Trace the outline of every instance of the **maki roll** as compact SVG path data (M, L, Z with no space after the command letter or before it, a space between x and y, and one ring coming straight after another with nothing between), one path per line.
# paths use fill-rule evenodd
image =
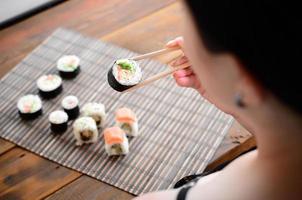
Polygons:
M87 103L82 107L81 112L82 116L87 116L92 117L95 121L98 127L103 127L105 123L106 118L105 107L103 104L99 103L91 102L92 103Z
M67 130L68 126L68 115L63 111L58 110L50 113L49 117L50 127L51 131L55 133L63 133Z
M69 120L76 119L79 115L79 105L78 107L79 102L77 97L73 96L69 96L65 97L62 101L61 104L65 112L67 113Z
M128 153L129 151L129 144L126 135L123 130L118 127L112 127L104 130L105 148L106 151L109 156L114 155L124 155Z
M73 55L66 55L62 57L57 61L57 68L61 77L66 79L70 79L74 78L79 74L80 70L80 60L77 56Z
M40 77L37 81L37 85L39 90L39 94L44 98L46 99L53 98L60 94L61 93L63 88L62 85L62 78L57 75L49 74L51 75L44 75Z
M107 75L108 82L111 87L115 90L121 92L128 89L132 87L140 82L142 77L142 73L140 68L138 64L134 60L126 59L120 59L116 61L115 61L114 65L111 67Z
M34 119L38 117L38 116L42 114L42 102L38 95L33 95L29 94L24 96L19 99L17 104L18 112L21 118L27 120Z
M124 107L125 108L121 108L116 111L115 116L116 126L120 127L126 134L126 135L131 136L133 137L138 136L139 132L138 131L138 121L136 116L134 112L128 108Z
M96 124L93 118L89 117L80 117L74 122L73 127L73 132L76 139L77 140L76 145L81 145L84 143L95 143L97 140L98 136L98 132Z

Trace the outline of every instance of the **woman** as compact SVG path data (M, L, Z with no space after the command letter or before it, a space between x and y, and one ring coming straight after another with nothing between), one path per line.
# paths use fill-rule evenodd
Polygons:
M195 88L202 95L222 110L232 115L256 137L258 149L241 156L219 172L201 178L194 186L146 194L136 199L142 200L149 199L163 199L214 200L218 199L231 200L243 199L247 200L270 199L302 199L302 123L301 116L302 110L300 74L298 68L300 64L301 46L301 16L300 12L295 12L295 7L300 8L292 2L288 3L275 1L271 3L263 1L260 3L255 0L237 1L233 0L203 0L199 1L190 0L185 1L186 13L184 27L184 39L180 37L168 43L167 47L181 46L185 55L172 65L176 66L189 61L192 68L178 71L173 75L179 86Z

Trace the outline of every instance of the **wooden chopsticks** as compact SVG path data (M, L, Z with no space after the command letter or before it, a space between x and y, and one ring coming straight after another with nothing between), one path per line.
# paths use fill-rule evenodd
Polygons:
M150 84L156 81L169 75L174 73L176 71L182 69L184 69L190 66L190 64L186 63L182 65L180 65L171 69L167 70L155 75L148 78L134 86L122 92L123 93L132 91L145 86Z
M183 69L184 69L190 66L189 62L176 67L172 67L169 69L159 73L146 79L134 86L124 91L123 92L123 93L132 91L150 84L173 73L178 70ZM152 57L168 53L169 52L175 51L181 49L178 47L174 48L163 49L145 54L137 56L130 58L136 61ZM180 57L178 57L173 59L171 60L173 61ZM167 63L171 63L171 61Z
M179 47L176 47L172 48L167 48L163 49L148 53L132 57L133 58L129 58L129 59L137 61L140 60L153 57L168 53L174 51L178 50L181 48Z

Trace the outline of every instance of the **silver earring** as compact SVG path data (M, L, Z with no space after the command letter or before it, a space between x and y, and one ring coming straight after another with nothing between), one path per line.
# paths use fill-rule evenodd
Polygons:
M236 93L234 97L234 101L237 106L237 107L242 108L246 107L246 106L243 100L243 95L239 92L237 93Z

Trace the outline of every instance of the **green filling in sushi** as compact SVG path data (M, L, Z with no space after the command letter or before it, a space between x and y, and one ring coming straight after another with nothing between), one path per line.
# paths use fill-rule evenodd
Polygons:
M138 64L133 60L125 59L121 59L116 61L112 69L112 73L114 77L114 78L118 83L119 84L125 86L132 86L136 84L140 81L142 77L142 73L140 68Z
M129 61L131 60L125 59L119 59L121 60L117 60L116 62L117 66L118 64L122 69L131 71L131 72L135 71L135 67L133 63L134 62Z

